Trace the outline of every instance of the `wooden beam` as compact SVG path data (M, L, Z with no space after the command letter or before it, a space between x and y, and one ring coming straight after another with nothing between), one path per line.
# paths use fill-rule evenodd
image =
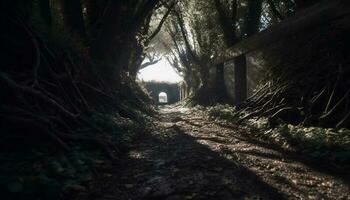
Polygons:
M299 12L294 16L284 20L280 23L273 26L245 40L244 40L230 48L224 53L223 60L220 62L225 62L231 60L236 57L250 52L270 45L279 41L280 40L291 37L296 34L301 32L305 32L326 24L333 21L347 17L350 17L350 0L331 0L333 1L326 0L311 7L303 10Z
M234 80L235 96L234 101L235 105L239 105L244 102L247 98L247 69L246 58L245 54L243 54L235 58L234 63Z

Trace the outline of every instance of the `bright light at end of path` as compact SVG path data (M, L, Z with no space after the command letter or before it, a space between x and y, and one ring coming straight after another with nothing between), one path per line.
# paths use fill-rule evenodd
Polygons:
M167 59L162 59L162 60L155 64L145 68L145 69L140 70L138 74L138 78L141 80L145 81L149 81L168 82L175 83L179 82L183 80L182 77L177 74L173 68L166 60Z

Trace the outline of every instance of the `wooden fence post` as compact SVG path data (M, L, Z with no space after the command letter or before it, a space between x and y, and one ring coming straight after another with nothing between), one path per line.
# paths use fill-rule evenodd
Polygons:
M238 105L245 101L247 97L247 71L246 58L245 54L242 54L234 59L234 76L235 100L235 104Z
M221 63L216 66L216 75L215 86L215 90L219 103L223 103L227 101L228 99L227 91L226 86L225 80L224 67L224 63Z
M216 81L218 85L223 86L219 84L223 84L224 82L224 63L221 63L217 65L216 68Z

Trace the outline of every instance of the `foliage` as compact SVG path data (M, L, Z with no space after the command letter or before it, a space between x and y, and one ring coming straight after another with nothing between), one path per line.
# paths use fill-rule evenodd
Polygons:
M239 116L236 116L236 108L229 105L217 104L216 106L208 107L206 110L206 115L210 118L208 119L214 120L217 122L222 121L225 123L229 123L236 122L239 118Z
M104 132L109 133L112 138L113 141L118 141L118 140L123 138L123 136L129 136L136 133L136 132L140 131L141 126L142 125L129 118L126 118L119 115L121 114L111 112L107 110L103 109L100 108L100 111L91 116L89 121L95 124L103 130ZM142 117L144 116L140 116L140 118Z
M2 198L7 199L58 199L62 198L62 195L68 193L79 186L83 188L80 184L84 184L92 178L92 168L97 166L99 159L103 158L99 152L88 152L77 145L74 150L67 154L49 152L44 149L33 149L26 154L22 152L12 152L7 154L6 157L2 154L1 159L2 165L0 168L1 173L0 184ZM17 162L20 157L21 162Z
M6 199L25 199L62 199L62 195L66 196L78 190L86 190L85 184L92 179L95 174L95 169L104 163L109 161L100 149L84 143L75 146L68 152L63 152L59 149L50 147L50 143L42 144L38 147L32 147L29 151L26 147L14 149L13 148L2 150L0 156L0 161L2 164L0 167L0 192L5 195ZM100 108L97 112L88 119L89 123L93 124L99 127L107 134L110 139L120 152L127 150L129 144L144 128L144 124L139 123L104 109ZM94 133L93 137L106 137L100 133ZM87 132L86 128L83 127L76 132Z
M321 160L327 160L339 165L335 167L350 167L350 130L342 128L343 129L324 128L318 127L306 127L299 125L294 125L282 123L276 126L271 119L265 118L258 119L254 118L247 121L243 124L239 124L239 118L244 117L237 114L234 107L222 105L219 105L207 108L205 112L209 118L214 118L216 122L224 125L233 127L245 136L255 140L262 140L271 144L280 146L281 147L295 150Z
M104 163L113 161L127 149L129 143L143 131L145 124L154 112L154 108L149 98L140 88L133 78L127 75L127 67L115 76L108 69L118 68L122 69L123 62L111 62L112 59L96 59L94 53L95 34L88 32L89 38L81 37L84 33L78 36L74 26L67 27L67 20L71 17L60 1L50 1L45 13L52 17L52 24L48 22L42 15L39 9L43 0L29 1L25 6L21 0L15 1L6 0L1 2L0 24L8 29L0 35L1 45L0 50L4 56L0 70L0 83L1 87L0 100L0 130L0 191L2 199L65 199L72 192L76 193L87 189L83 186L96 174L96 169ZM152 5L144 14L151 12L156 1L152 1ZM113 76L111 80L102 77L106 74ZM124 46L113 46L118 50ZM133 56L137 60L141 57ZM142 27L134 27L138 30Z
M349 28L348 18L345 20L334 20L327 18L323 18L323 15L318 14L318 7L313 7L308 11L316 13L314 17L319 19L322 26L315 23L309 31L300 31L294 34L293 38L288 37L279 39L278 41L257 50L252 51L248 59L261 61L255 68L259 73L250 77L257 76L261 76L255 80L261 81L259 87L252 96L240 105L240 111L247 111L250 113L241 121L254 117L259 117L263 116L282 120L295 125L300 124L307 126L319 126L329 128L350 128L350 113L349 104L350 92L349 88L350 82L348 78L350 73L349 60L349 52L346 47L350 44L347 35ZM341 5L334 2L324 2L319 6L330 7L334 5L341 7ZM304 18L304 23L309 23L310 18ZM302 15L298 15L296 19L305 17ZM271 29L271 34L277 29ZM303 23L299 23L298 26L303 25Z

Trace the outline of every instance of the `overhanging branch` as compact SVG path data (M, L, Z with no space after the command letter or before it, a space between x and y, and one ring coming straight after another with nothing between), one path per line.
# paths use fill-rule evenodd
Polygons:
M161 60L161 59L161 58L154 61L147 62L141 65L139 69L140 70L152 65L156 64L157 63Z
M177 2L178 1L174 1L169 7L167 11L162 18L160 22L154 32L149 36L148 41L151 41L161 30L161 29L167 18L176 4Z

